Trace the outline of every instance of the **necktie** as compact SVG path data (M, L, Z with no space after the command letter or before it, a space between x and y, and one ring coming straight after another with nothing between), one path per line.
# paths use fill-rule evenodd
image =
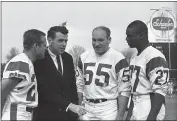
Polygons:
M57 59L58 67L58 72L59 70L62 74L62 69L60 59L59 55L57 55Z

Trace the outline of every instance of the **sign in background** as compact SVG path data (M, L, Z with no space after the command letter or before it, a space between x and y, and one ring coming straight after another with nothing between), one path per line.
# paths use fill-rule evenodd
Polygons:
M175 33L176 21L175 16L173 15L171 10L169 9L161 8L163 9L151 9L155 11L152 14L148 23L149 37L149 41L153 43L175 43L177 42L174 38L175 34L173 33Z

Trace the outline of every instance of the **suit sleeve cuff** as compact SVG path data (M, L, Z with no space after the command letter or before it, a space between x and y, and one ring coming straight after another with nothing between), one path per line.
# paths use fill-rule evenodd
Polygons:
M69 108L69 107L71 104L71 103L67 106L66 111L67 112Z

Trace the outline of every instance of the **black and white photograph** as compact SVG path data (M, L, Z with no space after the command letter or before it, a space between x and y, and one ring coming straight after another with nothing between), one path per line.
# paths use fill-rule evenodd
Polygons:
M71 120L83 121L86 120L166 120L177 120L177 54L177 1L1 1L1 69L1 115L0 119L3 121L19 120L38 121L48 120L48 121Z

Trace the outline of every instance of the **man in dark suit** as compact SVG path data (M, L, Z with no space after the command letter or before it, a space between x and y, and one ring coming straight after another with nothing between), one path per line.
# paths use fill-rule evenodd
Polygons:
M39 102L38 107L35 109L34 114L34 120L75 120L81 115L85 114L85 110L82 106L76 105L78 104L78 100L76 87L76 83L75 74L72 56L66 52L65 51L68 39L68 31L66 27L64 26L55 26L50 28L48 32L47 38L48 40L49 46L45 53L45 58L37 61L34 64L35 71L37 79L38 84Z

